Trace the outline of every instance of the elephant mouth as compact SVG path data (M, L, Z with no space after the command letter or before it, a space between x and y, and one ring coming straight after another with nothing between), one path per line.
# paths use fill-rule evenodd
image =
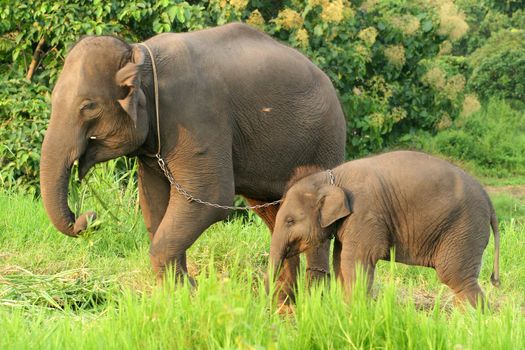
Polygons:
M78 159L78 175L79 181L82 181L91 168L96 162L95 161L95 157L91 156L86 153L83 153Z
M293 245L295 246L288 246L283 257L283 259L286 259L291 258L298 255L302 253L302 252L297 245Z

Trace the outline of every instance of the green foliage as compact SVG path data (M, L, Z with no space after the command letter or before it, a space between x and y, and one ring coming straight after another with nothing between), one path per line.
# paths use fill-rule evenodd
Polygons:
M497 213L499 220L512 221L517 221L521 223L525 223L525 196L522 196L521 201L520 199L505 193L499 193L491 196L492 201Z
M525 7L522 0L511 1L487 0L457 0L456 3L461 10L465 13L469 28L469 34L454 44L454 51L456 54L467 55L486 44L487 40L503 30L507 30L518 29L525 30Z
M202 15L204 8L200 5L191 5L186 2L158 1L135 1L69 0L64 2L48 1L20 2L16 3L4 2L0 9L0 18L2 22L0 29L0 62L10 67L9 76L23 76L27 70L37 43L43 38L45 42L40 59L37 80L51 87L56 80L69 47L84 35L115 35L131 41L139 41L160 32L172 31L184 31L202 28L207 23Z
M519 100L525 100L525 30L514 30L512 31L503 31L489 39L485 45L474 52L469 58L473 71L468 86L472 90L485 100L491 97L508 98Z
M502 52L513 51L517 51L521 52L525 51L525 30L519 30L516 29L512 30L504 30L497 33L487 40L486 44L475 51L468 57L469 64L474 68L482 64L484 60Z
M460 117L450 128L440 131L433 137L426 133L407 136L403 139L405 146L424 150L433 153L438 153L462 162L472 169L478 175L497 177L504 177L512 175L525 175L525 111L515 111L509 104L499 100L490 100L487 106L481 110L467 116Z
M50 91L47 87L39 84L33 84L23 79L14 79L0 82L0 141L0 186L5 187L29 188L38 185L38 172L40 156L40 148L47 125L49 110Z
M485 100L491 97L508 98L522 100L525 98L525 50L519 51L511 50L507 50L485 58L480 65L475 68L469 83L469 87Z

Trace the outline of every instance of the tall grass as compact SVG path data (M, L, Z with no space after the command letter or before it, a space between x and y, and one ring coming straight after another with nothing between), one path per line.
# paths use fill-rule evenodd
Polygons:
M345 300L340 286L332 280L329 286L319 286L307 291L302 275L299 279L297 301L292 314L280 315L265 291L262 278L268 259L269 233L258 218L244 218L218 223L205 232L188 253L190 272L197 278L198 288L192 289L187 285L175 287L171 281L160 287L155 283L148 259L148 238L137 207L135 186L108 162L89 176L87 190L83 186L74 190L79 194L71 203L77 210L95 209L100 215L98 225L81 238L73 239L56 232L49 222L39 201L19 194L0 192L0 348L78 349L165 348L311 349L368 348L403 349L457 349L466 348L514 349L525 348L525 269L523 262L525 225L520 211L511 211L502 216L501 278L503 287L496 289L489 284L493 253L492 241L485 252L480 281L492 307L487 312L454 306L451 292L438 281L433 270L383 262L378 265L372 298L367 298L361 284L351 300ZM114 221L109 211L119 219Z

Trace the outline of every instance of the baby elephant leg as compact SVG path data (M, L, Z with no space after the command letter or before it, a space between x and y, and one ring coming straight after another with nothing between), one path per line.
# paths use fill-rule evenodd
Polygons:
M483 252L488 242L489 234L485 232L481 235L471 234L477 230L472 229L472 231L461 232L455 235L449 235L448 239L442 242L435 258L435 268L440 280L454 291L459 302L467 301L475 308L479 300L483 306L484 296L478 283L478 279L480 271ZM478 228L479 232L488 231L488 228L482 228Z
M370 293L374 278L375 268L378 259L372 258L373 256L372 251L361 246L348 245L343 244L340 261L340 275L342 278L347 297L351 297L354 286L357 279L357 270L361 268L367 280L367 292Z
M275 276L277 279L276 283L277 291L277 299L280 304L288 304L294 301L294 291L296 284L296 279L299 263L299 256L292 257L285 260L281 268L279 276ZM271 234L273 234L275 223L275 219L280 205L273 205L266 207L258 208L253 210L265 223L269 229ZM260 205L266 203L266 201L261 201L245 197L246 200L250 206ZM268 276L264 277L268 279Z
M316 283L323 281L330 276L329 263L329 257L330 245L331 241L328 240L317 247L310 249L305 252L307 265L307 280L310 285Z
M475 272L470 269L457 268L457 266L453 266L442 264L436 266L436 271L441 282L445 284L455 292L458 303L468 301L474 308L480 301L482 306L484 302L484 295L478 283L478 275L477 268Z
M472 278L463 282L458 289L454 290L459 302L468 301L475 308L479 302L482 308L484 306L485 300L484 294L476 278Z
M484 299L484 295L478 283L478 278L481 264L482 252L478 254L465 254L468 250L463 252L449 251L445 254L440 254L439 258L436 262L435 268L440 281L445 284L454 291L458 302L468 301L475 308L480 300L483 306Z
M344 282L341 271L341 256L342 246L341 242L337 239L334 240L333 259L333 264L335 276L340 282L344 284Z

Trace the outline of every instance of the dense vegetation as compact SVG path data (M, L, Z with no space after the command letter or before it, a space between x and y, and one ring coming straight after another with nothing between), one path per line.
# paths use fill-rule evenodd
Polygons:
M348 156L354 157L405 142L420 130L432 134L458 125L455 121L460 116L465 119L493 97L515 101L511 105L519 110L523 108L525 72L525 11L522 0L458 0L407 1L395 0L289 0L281 2L266 2L257 0L167 1L100 1L70 0L62 2L44 1L29 2L3 1L0 6L0 137L0 183L8 187L24 184L37 185L39 150L49 112L50 93L69 47L84 35L100 34L117 35L131 42L143 40L157 33L196 30L233 21L242 21L258 28L302 51L328 74L338 90L348 121ZM482 168L490 168L501 163L485 162L478 157L474 160ZM524 172L524 164L503 169L505 173Z
M274 348L496 349L525 348L525 271L522 258L525 247L525 0L215 0L105 1L101 0L29 1L0 0L0 221L0 348L77 348L227 348L250 349ZM79 184L71 179L69 203L76 214L92 208L100 215L88 232L76 240L57 233L46 216L37 195L40 147L50 114L50 94L69 48L83 35L115 35L136 43L160 32L184 32L236 21L245 22L302 51L329 75L337 89L348 120L348 157L356 157L385 149L402 148L422 149L451 159L482 178L488 189L500 220L502 288L496 289L489 282L494 250L492 237L485 253L480 279L491 307L485 312L454 307L451 292L438 281L433 270L385 262L378 264L373 298L366 299L362 287L351 302L344 302L340 287L332 280L329 288L316 288L309 294L301 277L294 313L281 316L262 286L269 248L268 228L253 213L214 225L188 251L189 270L199 283L195 291L186 286L173 290L173 283L157 287L148 260L148 241L138 203L134 160L124 158L99 165Z

